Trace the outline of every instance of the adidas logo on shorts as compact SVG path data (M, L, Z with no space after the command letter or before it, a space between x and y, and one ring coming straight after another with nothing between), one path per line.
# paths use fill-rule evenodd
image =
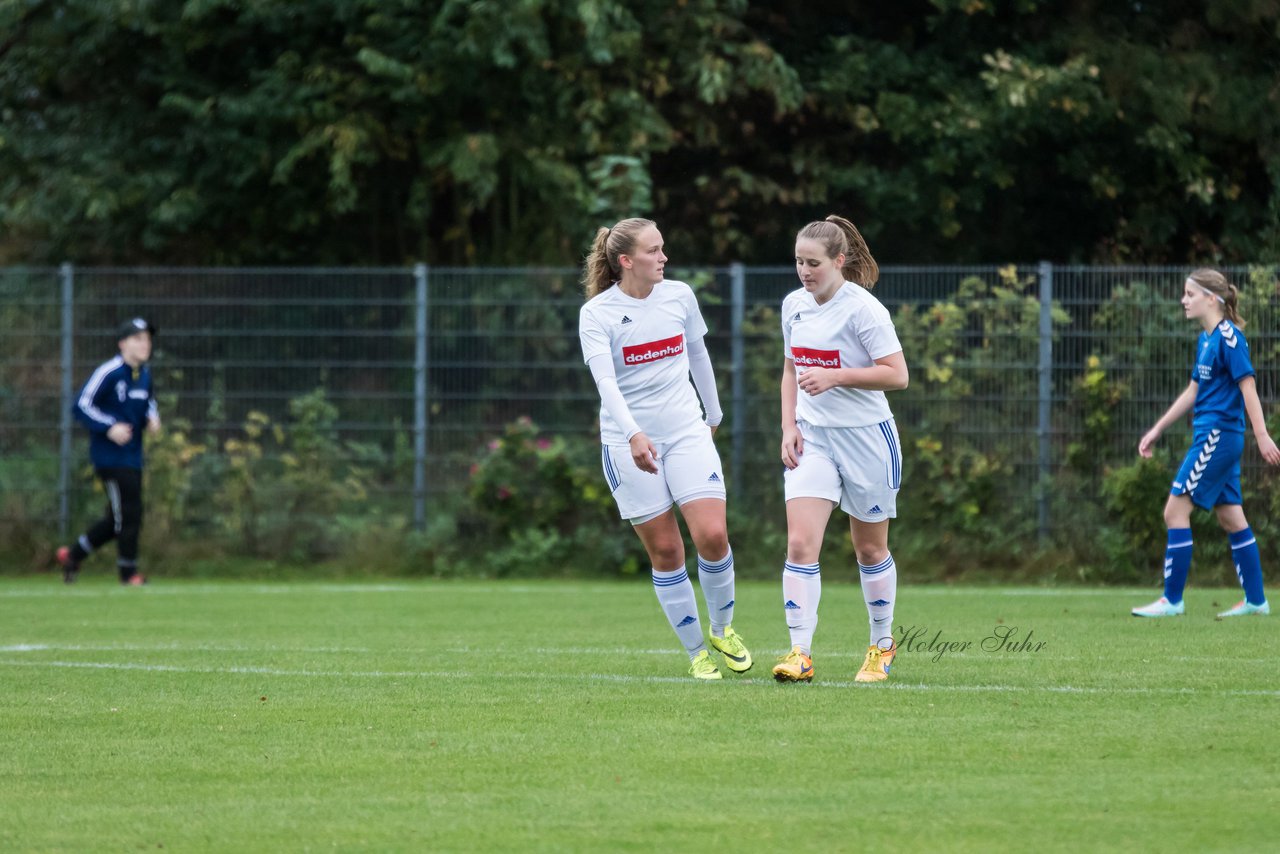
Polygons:
M709 483L710 482L720 482L720 478L716 472L712 472L707 479Z
M879 506L875 504L868 512L868 514L879 514L883 512Z

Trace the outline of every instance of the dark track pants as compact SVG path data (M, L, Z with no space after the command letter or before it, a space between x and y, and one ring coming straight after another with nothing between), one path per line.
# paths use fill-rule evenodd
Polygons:
M142 470L127 468L98 468L96 473L102 483L108 499L105 515L77 540L71 551L71 557L77 563L113 539L117 541L117 565L121 580L126 581L137 573L138 544L142 521Z

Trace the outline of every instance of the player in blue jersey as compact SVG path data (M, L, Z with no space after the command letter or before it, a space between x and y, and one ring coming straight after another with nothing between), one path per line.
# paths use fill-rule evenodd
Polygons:
M148 362L156 329L142 317L124 322L118 332L119 354L97 367L72 406L73 414L90 432L90 457L109 501L105 515L71 545L58 548L57 555L66 583L75 582L83 559L113 539L117 541L117 567L122 585L145 585L146 579L138 570L138 541L143 517L142 482L144 428L156 433L161 427Z
M1166 428L1193 410L1193 442L1175 478L1163 513L1169 532L1164 564L1164 595L1151 604L1133 609L1132 615L1142 617L1178 616L1184 613L1183 593L1192 557L1191 514L1194 506L1214 511L1229 539L1235 566L1246 597L1219 617L1268 614L1258 547L1241 505L1240 466L1247 415L1263 459L1271 465L1280 464L1280 450L1268 433L1255 382L1255 374L1238 309L1238 291L1219 271L1199 268L1185 280L1182 303L1186 317L1199 322L1201 327L1190 384L1139 442L1139 455L1151 458L1153 445Z

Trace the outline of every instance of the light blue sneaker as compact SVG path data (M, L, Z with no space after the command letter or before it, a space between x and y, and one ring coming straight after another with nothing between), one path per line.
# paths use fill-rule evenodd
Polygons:
M1221 618L1249 615L1257 615L1264 616L1270 614L1269 604L1265 601L1258 605L1254 605L1247 602L1247 600L1242 600L1232 608L1217 615Z
M1148 605L1132 609L1131 614L1138 617L1166 617L1183 615L1185 610L1185 600L1176 604L1171 604L1164 596L1154 602Z

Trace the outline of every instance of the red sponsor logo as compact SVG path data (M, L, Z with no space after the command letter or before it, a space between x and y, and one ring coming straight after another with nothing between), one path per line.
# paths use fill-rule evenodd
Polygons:
M793 347L793 359L797 368L810 368L814 367L833 368L841 368L839 350L823 350L799 347Z
M647 343L623 347L623 359L625 365L640 365L679 355L684 352L684 343L682 335L677 335L670 338Z

